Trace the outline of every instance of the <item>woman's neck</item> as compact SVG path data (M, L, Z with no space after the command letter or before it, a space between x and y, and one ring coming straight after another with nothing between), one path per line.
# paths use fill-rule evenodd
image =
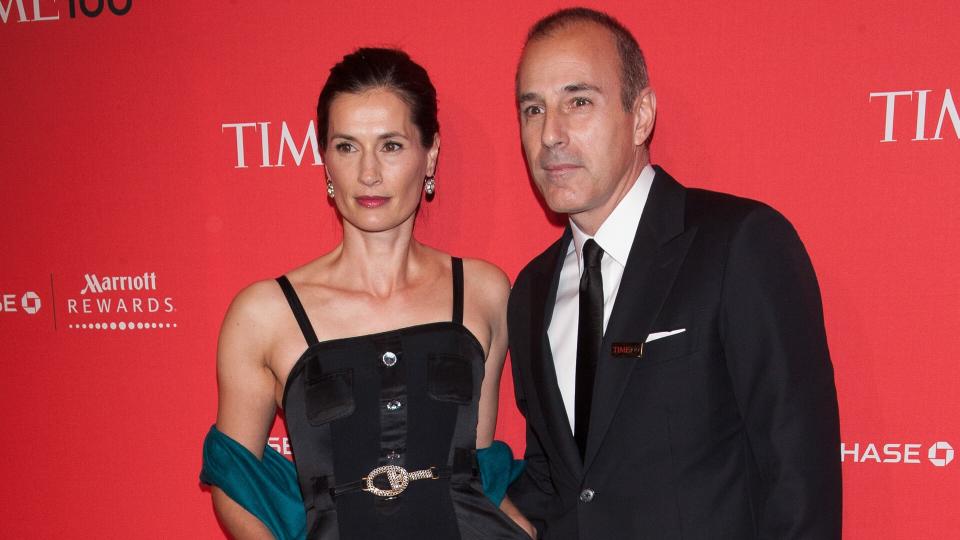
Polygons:
M350 289L365 291L377 297L388 297L395 291L406 287L421 264L423 246L413 238L413 219L387 231L375 232L363 231L344 223L343 240L332 264L337 268L343 283Z

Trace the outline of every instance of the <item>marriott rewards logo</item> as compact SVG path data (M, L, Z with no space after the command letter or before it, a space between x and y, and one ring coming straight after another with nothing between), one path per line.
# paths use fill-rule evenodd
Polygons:
M174 299L159 292L157 272L145 272L137 275L107 275L88 273L84 275L77 295L66 300L68 322L67 327L71 329L88 330L149 330L177 328L175 319L176 309Z

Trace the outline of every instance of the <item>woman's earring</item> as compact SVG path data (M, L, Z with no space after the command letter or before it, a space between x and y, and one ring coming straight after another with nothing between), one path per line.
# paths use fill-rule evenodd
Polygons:
M433 176L427 176L425 183L425 191L427 195L432 197L434 194L436 189L435 180Z
M327 193L329 197L329 198L333 199L335 197L335 193L334 188L332 181L328 177L327 182Z

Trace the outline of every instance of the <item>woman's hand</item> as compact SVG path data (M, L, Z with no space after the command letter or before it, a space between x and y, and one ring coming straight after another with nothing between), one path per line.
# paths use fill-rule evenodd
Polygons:
M537 530L533 525L520 511L512 502L508 497L504 497L499 508L517 524L520 528L524 530L530 538L535 539L537 538Z

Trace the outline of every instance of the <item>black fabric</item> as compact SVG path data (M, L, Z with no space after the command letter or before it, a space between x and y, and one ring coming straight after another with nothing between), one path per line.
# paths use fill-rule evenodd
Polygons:
M428 393L432 398L442 401L450 401L468 405L473 397L473 378L470 360L459 354L431 353L428 358Z
M332 484L335 477L331 476L319 476L312 478L311 491L304 491L304 499L307 516L308 531L307 538L311 539L316 538L324 539L338 537L338 523L336 511L333 499ZM305 496L309 493L311 497L309 501ZM301 478L301 489L303 489L303 479Z
M523 539L524 533L483 495L474 458L480 389L484 373L484 352L477 339L462 325L463 293L462 263L453 259L453 321L417 325L375 334L325 341L310 345L289 373L284 393L284 415L307 511L308 538L324 540L382 538L397 540L424 538L478 540L489 538ZM435 467L443 471L442 478L413 481L397 498L382 498L358 489L360 480L376 467L391 464L413 471ZM321 386L331 391L332 395L319 395ZM289 302L296 313L300 302Z
M453 309L452 322L459 324L463 324L464 295L463 292L463 262L461 258L454 257L452 261L453 291Z
M572 236L570 231L519 273L509 299L508 324L517 404L527 423L525 472L507 493L548 540L645 538L694 540L839 539L841 531L841 480L837 400L816 277L800 238L784 216L762 203L713 192L684 188L659 167L656 171L601 344L585 454L582 460L564 412L547 334L562 262ZM615 356L613 343L643 344L650 333L682 330L674 335L646 343L642 356ZM586 488L594 494L580 499Z
M603 251L593 239L588 239L583 246L583 270L579 287L579 312L575 386L575 439L582 459L585 455L587 438L589 430L590 409L593 397L595 373L603 331L603 319L604 313L601 262Z
M319 374L312 378L308 369L305 384L305 410L308 421L313 425L320 426L342 417L348 416L354 412L355 406L353 398L353 373L351 369L342 369L327 373Z
M317 343L318 339L311 323L303 307L288 278L284 275L276 278L288 302L308 345L311 346Z

